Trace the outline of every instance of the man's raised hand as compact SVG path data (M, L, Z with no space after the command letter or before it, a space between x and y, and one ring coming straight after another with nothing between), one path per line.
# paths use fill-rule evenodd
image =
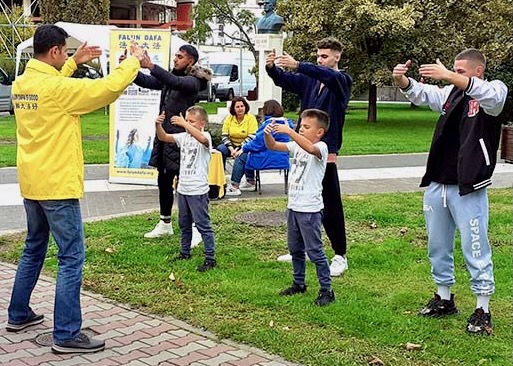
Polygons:
M79 46L73 56L72 56L76 64L79 65L90 61L99 57L102 53L102 51L99 46L89 46L88 47L87 42L85 42Z
M406 63L402 64L398 64L394 67L392 75L395 83L401 88L405 88L409 85L409 81L405 74L407 73L413 61L409 60Z
M445 67L441 61L437 58L435 64L424 64L420 66L419 70L420 76L438 80L447 80L449 76L450 71Z

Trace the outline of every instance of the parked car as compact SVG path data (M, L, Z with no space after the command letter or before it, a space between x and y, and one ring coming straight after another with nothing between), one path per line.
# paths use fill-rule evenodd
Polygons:
M4 70L0 68L0 112L8 112L12 115L14 112L11 97L11 92L12 80Z

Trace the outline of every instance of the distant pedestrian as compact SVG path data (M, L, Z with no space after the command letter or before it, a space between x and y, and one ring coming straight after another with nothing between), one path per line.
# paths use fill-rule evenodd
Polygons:
M271 123L264 130L265 143L269 149L291 153L293 157L288 192L287 219L287 239L289 251L292 257L293 273L294 280L291 286L280 292L283 297L306 292L305 273L306 263L305 252L315 265L320 285L319 295L314 303L320 306L326 305L335 301L335 296L331 286L331 281L329 264L323 248L321 233L322 217L323 213L322 184L327 162L328 150L326 143L320 140L329 128L329 117L325 112L314 109L308 109L301 113L302 123L298 134L286 123ZM289 135L293 141L285 143L276 141L273 136L273 132Z

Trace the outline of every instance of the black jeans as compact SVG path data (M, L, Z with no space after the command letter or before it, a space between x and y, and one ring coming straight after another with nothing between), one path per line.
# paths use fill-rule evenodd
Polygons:
M338 175L337 167L336 163L328 163L326 169L324 178L322 182L323 188L322 194L324 206L323 225L332 247L336 255L346 256L347 244L345 222Z
M171 219L171 215L174 198L173 193L173 185L174 179L178 176L179 172L178 170L170 170L162 169L164 170L159 170L158 177L159 198L160 208L160 217L162 220Z

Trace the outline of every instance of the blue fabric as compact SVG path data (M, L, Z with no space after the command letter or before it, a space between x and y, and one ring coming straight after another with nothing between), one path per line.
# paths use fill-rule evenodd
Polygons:
M272 122L272 116L265 116L264 121L257 130L255 138L248 143L243 145L243 151L248 153L248 157L246 163L246 170L254 170L289 169L290 165L288 152L284 152L267 149L264 139L264 128ZM291 140L288 135L273 133L273 136L277 142L281 142L285 143ZM290 127L294 129L293 121L289 119L288 122ZM285 123L282 120L281 123Z
M9 322L15 324L23 323L29 320L34 314L29 305L30 297L39 277L45 258L48 246L50 231L57 242L59 270L58 270L55 297L54 312L54 329L53 336L55 344L61 344L76 338L80 331L82 323L80 299L80 292L82 280L82 269L85 258L84 237L79 201L75 199L39 201L24 199L24 205L26 210L28 230L23 253L17 271L8 312Z

